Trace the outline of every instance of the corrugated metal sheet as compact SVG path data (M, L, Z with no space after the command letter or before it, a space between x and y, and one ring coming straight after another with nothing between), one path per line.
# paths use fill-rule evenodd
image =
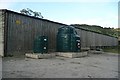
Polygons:
M97 40L99 40L95 42L98 44L95 45L99 46L103 46L101 44L101 34L97 34L96 37L97 35Z
M85 47L90 47L91 45L91 41L90 40L91 36L91 32L87 31L87 41L86 45L88 46Z
M93 43L92 39L93 37L92 36L92 32L89 32L88 38L89 36L88 40L90 41L88 41L91 47L93 45L92 41Z
M86 47L86 39L87 35L86 37L86 31L82 30L81 31L81 47Z
M15 14L10 12L8 16L8 22L9 20L8 25L9 25L8 28L8 43L7 48L8 46L8 52L15 52L15 51L19 52L23 51L21 52L32 52L33 48L33 42L35 41L33 41L35 37L42 35L48 36L49 43L48 50L49 51L55 51L56 49L56 38L57 30L61 25L54 23L49 22L40 20L39 19L35 19L27 16L23 16L18 14Z
M78 33L81 37L81 43L82 47L86 47L95 46L115 46L119 43L118 42L117 38L116 38L109 36L97 33L91 32L92 31L87 31L79 29L76 29Z

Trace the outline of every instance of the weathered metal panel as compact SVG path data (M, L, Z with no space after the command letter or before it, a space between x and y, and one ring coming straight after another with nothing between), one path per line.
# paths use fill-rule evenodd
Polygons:
M0 56L4 56L4 15L2 10L0 10Z
M109 37L108 40L109 44L108 42L108 46L113 46L114 42L114 38L109 36L107 37Z
M103 46L103 35L101 35L101 46Z
M105 44L104 40L105 42L104 35L101 35L102 39L101 37L102 41L101 39L102 42L102 46L105 46Z
M104 46L108 45L107 44L107 36L104 35Z
M86 47L86 31L82 30L81 31L81 47Z
M106 45L109 46L111 41L108 41L112 39L108 36L106 36Z
M99 41L97 32L95 35L95 46L98 46L98 41Z
M110 46L111 45L113 41L110 36L106 36L106 46Z
M93 39L93 33L91 31L89 35L90 35L89 43L90 41L90 46L93 46L93 42L94 44Z
M118 45L118 39L114 38L113 39L113 44L112 42L113 46Z
M114 46L117 45L118 45L118 39L116 38L114 38L114 42L115 40Z
M89 31L86 31L86 44L85 42L86 46L87 47L91 46L89 44Z
M91 45L91 32L88 31L87 34L87 39L88 43L87 41L87 47L90 47Z
M88 47L88 31L85 31L85 47Z
M98 41L99 41L97 32L95 35L95 46L98 46Z
M118 43L117 38L116 38L109 36L97 33L91 32L92 31L87 31L80 29L76 29L76 30L79 36L80 34L81 38L81 44L83 48L93 46L116 46Z
M48 36L49 44L48 43L49 47L48 45L48 51L55 51L56 49L56 39L57 29L62 25L46 21L43 21L39 19L35 19L30 17L17 14L9 12L8 19L8 42L7 46L8 48L8 52L12 53L13 52L33 52L33 44L35 37L42 35Z
M105 46L107 45L108 37L104 35L104 40L105 44L104 42Z
M118 39L116 38L111 37L112 39L112 46L114 46L118 45Z
M95 39L96 41L95 36L96 33L92 33L92 37L91 42L92 40L92 46L96 46L95 43Z
M102 44L102 42L101 39L102 41L101 37L102 39L101 34L98 34L98 46L102 46L101 42Z

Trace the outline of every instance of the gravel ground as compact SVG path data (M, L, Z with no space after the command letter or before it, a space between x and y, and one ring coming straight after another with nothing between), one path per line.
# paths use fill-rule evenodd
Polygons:
M0 56L0 80L2 77L2 58Z
M89 56L80 58L69 58L59 57L48 59L35 59L20 57L19 58L15 57L7 57L3 58L3 63L2 67L3 71L2 76L4 78L118 78L118 55L104 54L89 54Z

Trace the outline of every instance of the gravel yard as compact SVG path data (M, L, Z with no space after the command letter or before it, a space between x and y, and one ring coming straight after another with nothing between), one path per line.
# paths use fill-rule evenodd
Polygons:
M118 55L107 54L105 53L103 54L89 54L89 56L80 58L69 58L59 57L48 59L36 59L26 58L22 56L18 58L19 57L4 57L2 61L2 66L0 66L0 68L3 67L2 70L3 70L2 75L3 78L118 78L118 72L119 74L118 67Z
M2 58L0 56L0 80L2 77Z

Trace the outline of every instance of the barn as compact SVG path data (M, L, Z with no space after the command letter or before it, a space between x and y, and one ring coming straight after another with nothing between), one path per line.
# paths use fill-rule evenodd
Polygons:
M48 52L55 52L56 50L56 35L59 27L60 28L62 26L67 25L62 23L51 21L46 19L42 19L30 16L29 16L12 11L4 9L1 9L0 12L0 49L1 53L0 54L1 56L5 56L11 54L23 54L27 52L33 52L33 43L35 38L40 35L43 36L48 36L49 41L48 42ZM81 28L75 27L76 30L78 34L81 38L81 47L84 48L99 46L117 46L118 44L118 39L114 37L98 33L87 30Z

